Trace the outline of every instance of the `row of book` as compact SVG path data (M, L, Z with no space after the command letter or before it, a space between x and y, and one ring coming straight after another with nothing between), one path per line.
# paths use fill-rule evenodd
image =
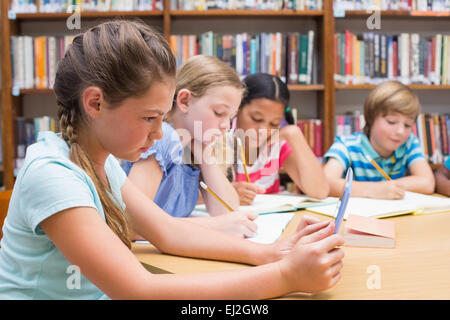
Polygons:
M361 112L357 110L357 111L343 115L337 115L335 119L335 136L349 136L356 132L362 132L365 125L365 121L364 116Z
M395 35L390 35L381 33L367 32L357 35L346 30L345 33L337 33L334 37L335 80L340 83L351 84L360 84L364 83L377 84L386 80L398 80L405 84L417 83L422 84L450 84L450 35L437 34L431 37L425 37L415 33L403 33Z
M14 88L22 89L41 88L52 88L55 78L57 65L58 61L62 59L68 46L72 43L74 36L68 35L60 37L46 36L33 37L29 36L15 36L11 37L12 78Z
M428 159L430 163L439 164L443 162L445 158L449 156L450 152L450 114L441 115L437 114L420 114L418 117L413 129L414 134L418 137L420 144L425 155Z
M433 114L420 114L413 126L413 133L419 140L423 153L431 164L438 164L443 163L444 159L450 155L450 115L448 114L440 115L435 113ZM356 132L361 132L363 129L365 124L364 115L357 111L356 112L336 116L336 121L335 132L336 136L349 136Z
M365 10L371 8L378 8L381 10L402 10L437 11L450 11L450 0L334 0L334 6L335 10Z
M163 0L12 0L10 6L10 11L17 13L35 13L39 12L44 13L69 12L80 11L140 11L163 10Z
M25 157L25 153L28 146L36 142L38 133L41 131L50 131L57 132L59 129L56 120L48 116L44 116L42 117L37 117L32 119L28 119L23 117L18 117L15 119L16 137L16 160L15 166L16 170L21 168Z
M305 138L313 152L317 158L323 158L323 127L321 119L306 119L304 120L298 120L297 125L301 130Z
M207 32L201 35L171 35L170 44L177 57L177 64L180 65L190 57L199 54L215 56L232 66L242 77L258 72L268 73L279 76L284 82L291 83L309 84L313 83L313 65L314 31L310 30L307 34L293 33L271 33L251 34L245 33L234 35L221 35L211 32Z
M211 1L203 0L170 0L170 8L173 10L243 10L282 10L286 9L297 10L321 10L323 6L323 0L215 0Z

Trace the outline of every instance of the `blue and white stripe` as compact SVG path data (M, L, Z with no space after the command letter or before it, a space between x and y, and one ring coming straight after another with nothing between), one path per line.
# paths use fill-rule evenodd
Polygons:
M405 176L407 171L414 162L421 160L426 161L421 149L418 139L412 134L404 144L395 150L392 156L386 159L382 158L373 148L367 136L361 132L357 132L350 136L337 136L333 144L324 157L326 163L327 159L333 158L339 161L343 167L345 173L349 165L353 169L355 181L383 181L385 179L368 160L365 155L375 160L380 167L393 179L397 179Z

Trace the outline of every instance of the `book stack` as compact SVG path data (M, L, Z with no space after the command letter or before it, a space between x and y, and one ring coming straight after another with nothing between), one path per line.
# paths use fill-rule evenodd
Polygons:
M218 10L240 10L244 9L253 10L281 10L285 9L298 10L321 10L323 5L323 0L269 0L265 1L259 0L216 0L212 1L200 0L170 0L170 6L172 10Z
M177 64L180 65L190 57L199 54L215 56L226 62L236 70L241 77L258 72L268 73L279 76L285 82L290 83L309 84L313 83L314 37L314 31L310 30L307 34L301 34L297 32L284 34L279 32L275 33L265 33L255 34L243 33L235 35L221 35L209 32L199 35L171 35L170 44L177 58Z
M34 13L38 12L47 13L63 12L84 11L138 11L163 10L163 0L11 0L11 11L18 13Z
M54 81L56 73L56 69L58 61L63 58L67 47L71 44L74 37L69 35L60 37L46 36L35 37L27 36L15 36L11 37L11 47L12 69L13 87L20 89L45 88L53 88Z
M438 164L443 163L450 153L449 142L450 144L450 114L443 115L435 114L420 114L418 117L416 122L413 127L413 132L418 138L424 154L432 164Z
M381 1L377 0L334 0L334 8L340 10L364 10L371 7L378 7L382 10L405 10L409 11L413 10L426 11L450 11L450 0L385 0Z
M364 115L358 111L354 112L336 116L335 135L338 136L349 136L356 132L361 132L365 126L365 122Z
M308 120L298 120L296 125L300 128L304 135L306 140L317 158L323 158L323 131L322 120L318 119L310 119Z
M57 132L57 122L52 118L48 116L44 116L42 117L38 117L31 119L27 119L23 117L17 117L15 121L16 131L16 139L17 143L16 156L16 166L15 166L17 170L21 168L25 157L25 153L28 146L36 142L39 131L50 131Z
M415 33L403 33L395 35L367 32L357 36L346 29L345 33L336 33L334 39L335 81L346 84L378 84L386 80L397 80L407 85L412 83L441 85L450 84L450 35L438 34L432 37L425 37Z

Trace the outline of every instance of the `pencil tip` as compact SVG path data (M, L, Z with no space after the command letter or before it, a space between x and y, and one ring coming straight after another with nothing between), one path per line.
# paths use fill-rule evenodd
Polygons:
M207 188L206 184L202 181L200 181L200 186L204 189L206 190Z

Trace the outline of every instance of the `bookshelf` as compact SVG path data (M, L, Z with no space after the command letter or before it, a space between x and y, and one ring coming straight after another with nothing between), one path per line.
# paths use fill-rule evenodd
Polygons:
M167 39L185 26L197 25L201 28L213 28L217 20L223 21L231 27L239 23L247 23L249 27L254 25L263 26L276 32L277 26L281 25L294 28L299 24L310 22L315 26L315 37L316 45L315 62L317 71L316 82L308 85L300 84L289 84L288 86L294 96L306 94L315 98L313 107L318 118L322 120L323 126L322 139L323 151L327 150L333 142L335 130L336 100L338 92L364 92L373 88L371 84L346 85L334 82L334 59L333 55L336 24L348 21L366 19L370 14L363 10L354 10L346 11L344 17L335 17L333 7L333 0L323 0L323 10L306 10L300 11L287 9L275 10L170 10L170 0L164 0L163 10L143 11L118 11L96 12L82 11L80 14L83 21L89 21L93 24L109 18L121 17L126 18L137 17L157 22ZM53 89L21 89L19 95L12 95L11 36L16 35L25 35L23 25L32 23L36 25L41 25L51 22L56 22L60 23L69 17L69 13L18 13L12 21L8 16L9 1L1 1L0 13L1 19L1 68L2 90L1 101L2 125L3 164L0 168L3 172L3 182L6 189L12 188L14 184L14 160L16 151L14 122L17 117L23 116L23 108L24 100L30 100L28 96L53 96ZM450 19L450 12L440 12L431 14L427 12L384 10L380 12L382 18L414 22L443 21L447 24ZM450 85L425 85L413 84L409 86L414 90L450 93ZM204 29L196 32L204 32L209 30Z

